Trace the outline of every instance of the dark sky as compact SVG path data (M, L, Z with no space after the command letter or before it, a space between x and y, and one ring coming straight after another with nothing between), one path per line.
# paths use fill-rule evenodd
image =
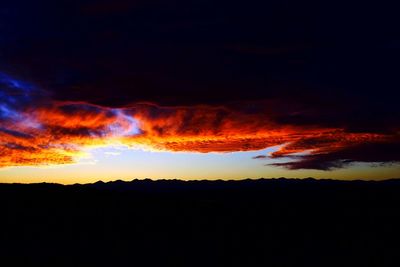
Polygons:
M400 33L398 8L384 4L350 3L346 1L210 1L155 1L149 0L127 1L123 0L105 1L96 0L88 1L6 1L0 4L0 71L19 79L27 81L45 90L53 101L78 101L113 108L128 107L140 102L153 103L157 105L193 107L200 105L229 107L246 114L263 112L265 103L280 111L272 117L275 123L302 127L315 126L341 129L348 133L386 134L391 141L383 147L374 143L366 149L381 155L372 159L351 156L363 152L341 151L328 155L328 161L346 158L363 161L398 161L400 113L398 106L399 92ZM391 153L382 157L382 149Z
M345 113L354 112L358 120L362 117L377 117L375 121L390 120L388 116L399 115L396 96L399 86L398 75L400 56L400 29L395 8L365 4L361 5L335 1L331 3L295 1L249 1L238 3L230 1L60 1L2 1L0 25L2 33L0 48L2 69L32 81L52 92L56 100L76 100L111 106L120 106L139 101L148 101L166 105L218 104L236 101L268 99L282 99L286 102L292 101L325 113L332 109L344 109Z
M2 1L0 26L2 31L1 44L1 63L4 70L29 78L52 91L57 99L87 100L107 105L127 104L133 101L152 101L169 104L214 103L275 97L296 98L337 98L345 102L356 99L360 102L373 101L376 106L380 100L391 100L399 84L397 77L400 42L400 32L398 16L395 8L374 5L333 2L287 1L248 1L244 2L203 0L199 1L62 1Z

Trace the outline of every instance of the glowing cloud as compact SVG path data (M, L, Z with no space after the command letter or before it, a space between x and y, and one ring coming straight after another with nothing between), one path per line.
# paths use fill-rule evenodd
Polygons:
M65 102L53 101L46 94L32 86L2 74L0 81L0 167L33 165L64 164L74 163L80 157L84 155L83 150L89 147L122 144L131 147L144 147L154 150L202 152L225 152L259 150L274 146L281 145L280 149L271 155L259 155L257 159L286 157L293 159L286 163L277 163L273 165L294 169L329 169L346 165L356 161L373 162L391 162L400 160L397 152L399 148L398 133L381 134L365 132L349 132L344 128L324 127L317 124L298 125L280 120L284 111L273 102L253 103L250 109L244 102L239 105L215 106L206 105L165 107L150 103L138 103L122 108L112 108L81 102ZM396 149L390 156L383 157L380 153L382 147ZM365 148L376 156L361 156Z

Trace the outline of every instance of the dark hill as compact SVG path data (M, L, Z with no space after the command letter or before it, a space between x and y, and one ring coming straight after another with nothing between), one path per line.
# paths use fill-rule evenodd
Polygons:
M93 184L64 186L56 184L0 184L1 215L0 226L0 266L203 266L283 266L380 266L400 266L399 254L400 248L400 180L394 179L380 182L319 180L309 179L261 179L236 181L197 181L187 182L176 180L135 180L131 182L116 181L107 183L99 182Z

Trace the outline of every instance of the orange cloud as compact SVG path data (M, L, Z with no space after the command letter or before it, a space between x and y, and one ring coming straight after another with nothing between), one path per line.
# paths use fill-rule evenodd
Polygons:
M349 133L344 129L321 127L317 125L296 125L276 122L274 110L267 104L258 107L256 112L241 107L199 106L190 106L164 107L148 103L141 103L122 108L110 108L83 103L65 102L56 102L25 110L23 114L26 119L14 124L10 121L2 122L0 130L0 167L73 163L82 155L82 149L92 146L103 146L116 143L121 143L133 147L146 147L154 150L200 152L226 152L259 150L278 145L283 146L269 157L273 158L290 157L301 159L298 154L325 155L367 143L386 143L392 137L384 134L364 133ZM294 167L276 164L290 168Z

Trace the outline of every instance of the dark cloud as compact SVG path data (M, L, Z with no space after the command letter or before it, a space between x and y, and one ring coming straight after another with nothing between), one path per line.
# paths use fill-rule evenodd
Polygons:
M268 157L265 155L257 155L259 156L254 156L253 159L265 159Z
M269 164L270 165L284 167L292 170L299 169L310 169L331 170L337 168L342 168L357 162L387 164L391 164L400 162L400 137L396 135L396 139L389 142L374 142L358 144L353 146L341 148L339 150L326 153L321 153L292 157L296 160L290 162Z
M32 138L32 136L28 134L21 132L0 127L0 132L5 134L10 135L14 137L27 139Z

